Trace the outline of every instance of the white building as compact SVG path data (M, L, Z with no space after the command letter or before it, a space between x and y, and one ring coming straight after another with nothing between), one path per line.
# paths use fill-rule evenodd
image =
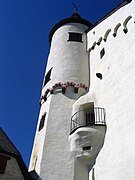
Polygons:
M135 112L134 108L135 94L134 87L135 89L135 52L135 0L131 1L125 1L108 15L95 25L93 25L80 17L76 11L71 17L58 22L52 29L50 33L50 39L51 47L42 90L40 103L41 107L39 117L31 159L29 169L32 172L36 172L39 179L56 180L135 180L135 152L134 154L135 145L134 141L135 137Z

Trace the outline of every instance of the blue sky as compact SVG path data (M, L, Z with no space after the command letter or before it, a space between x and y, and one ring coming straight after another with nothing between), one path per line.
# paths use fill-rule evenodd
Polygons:
M78 11L81 16L93 23L100 19L124 0L121 0L73 0L50 0L1 0L0 3L0 125L21 153L26 165L28 166L30 156L33 143L37 120L38 120L39 106L39 101L40 95L49 49L48 35L53 25L60 20L72 15L73 11L72 2L76 3L78 7Z

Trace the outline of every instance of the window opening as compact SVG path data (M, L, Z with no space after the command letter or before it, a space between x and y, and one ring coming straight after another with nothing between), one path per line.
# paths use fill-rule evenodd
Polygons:
M7 167L7 162L10 158L10 157L2 155L0 155L0 174L4 174L5 173L6 165Z
M99 78L101 80L103 77L101 73L96 73L97 78Z
M91 146L85 146L87 147L83 147L83 151L91 150Z
M105 54L105 49L103 48L100 52L100 60Z
M47 73L45 77L45 78L44 82L43 87L52 79L50 79L52 68L47 72Z
M46 115L46 112L41 118L39 126L39 132L44 126L45 119Z
M84 34L79 33L69 32L69 37L68 41L74 41L79 42L83 42L82 39L82 35Z

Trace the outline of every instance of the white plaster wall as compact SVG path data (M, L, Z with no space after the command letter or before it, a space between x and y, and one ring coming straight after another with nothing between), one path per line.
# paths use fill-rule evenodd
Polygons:
M94 50L90 51L91 77L91 82L90 91L87 96L89 96L87 99L94 101L95 105L104 107L106 111L107 130L104 144L96 160L95 171L95 180L135 180L135 152L134 154L135 145L134 141L135 137L135 102L135 74L135 22L135 1L133 0L131 3L123 7L116 12L105 20L88 33L88 49L91 48L92 42L98 40L100 36L104 35L107 29L112 28L112 31L108 37L107 42L102 42L100 46L96 46ZM119 23L123 24L124 20L131 14L132 18L127 25L128 29L128 33L126 35L123 31L123 27L121 26L116 37L112 36L114 27ZM104 46L105 50L105 54L101 60L100 58L100 52ZM101 80L96 77L96 73L102 73L103 79Z
M46 130L48 118L49 118L48 115L50 102L51 98L48 98L48 99L41 107L38 120L37 125L37 127L35 135L34 143L31 156L29 167L29 171L35 170L38 175L40 174L40 167L42 158L43 148L44 143L45 139ZM39 131L39 126L41 118L44 114L45 112L46 114L44 127Z
M88 27L78 23L69 23L59 28L54 34L52 40L50 52L48 59L48 65L47 63L46 73L53 67L51 75L51 80L43 89L43 94L46 89L47 88L52 86L56 83L62 82L62 83L66 82L83 83L87 85L85 86L88 86L89 78L89 71L88 58L88 54L86 50L86 33L84 32ZM73 32L82 33L83 35L82 37L83 43L80 42L68 41L69 37L69 33L67 32Z
M22 173L15 158L11 157L10 160L7 161L7 164L6 169L4 174L0 174L0 180L24 180L23 174Z
M44 143L43 152L40 170L40 175L41 179L45 179L52 180L57 179L61 180L65 179L66 180L73 179L74 163L73 159L71 156L70 152L70 148L68 139L70 131L71 118L72 112L72 105L75 101L74 99L70 99L65 95L60 94L62 93L58 93L51 98L50 108L48 116L49 118L47 124L45 139Z
M72 112L72 107L74 103L80 96L80 95L85 93L84 89L80 87L78 94L74 94L73 87L68 87L65 94L63 95L61 90L57 89L52 95L48 94L47 99L41 106L34 143L30 164L29 171L35 170L42 179L55 180L72 180L74 176L74 160L70 153L70 148L68 139L70 132L70 128ZM53 67L51 75L51 79L42 90L41 96L42 94L43 96L47 88L50 88L56 83L62 82L63 83L67 82L82 83L86 84L87 87L89 83L89 74L88 57L88 53L86 47L86 35L84 32L87 28L86 26L76 23L71 23L63 26L58 29L53 35L51 47L46 70L46 73ZM73 42L67 41L69 37L68 32L77 32L83 34L83 43L77 42ZM44 128L39 132L38 131L39 126L41 117L46 111L46 115L45 124ZM36 167L35 165L36 157L37 157Z

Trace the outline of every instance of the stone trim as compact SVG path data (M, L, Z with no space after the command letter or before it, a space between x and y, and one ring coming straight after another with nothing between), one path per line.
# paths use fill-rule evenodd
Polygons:
M102 40L104 40L104 42L107 42L107 40L109 36L110 34L111 36L111 31L113 30L109 29L108 29L103 36L104 37L101 36L98 40L93 42L92 46L90 47L88 51L90 52L90 51L94 50L97 45L100 46L102 44ZM130 19L132 19L132 16L130 15L126 18L125 19L123 23L123 32L126 34L128 32L128 28L127 25ZM119 23L114 27L113 31L113 35L112 33L113 37L115 37L117 36L117 33L121 25L121 23Z
M49 88L45 91L44 95L41 96L40 101L40 105L42 105L47 99L48 94L51 93L49 94L54 94L55 90L58 88L62 90L62 94L65 94L66 92L67 87L69 87L70 86L74 88L74 93L78 93L79 88L84 88L87 92L88 88L85 84L81 83L75 84L77 83L71 82L64 82L66 83L58 82L60 83L56 83L50 88Z

